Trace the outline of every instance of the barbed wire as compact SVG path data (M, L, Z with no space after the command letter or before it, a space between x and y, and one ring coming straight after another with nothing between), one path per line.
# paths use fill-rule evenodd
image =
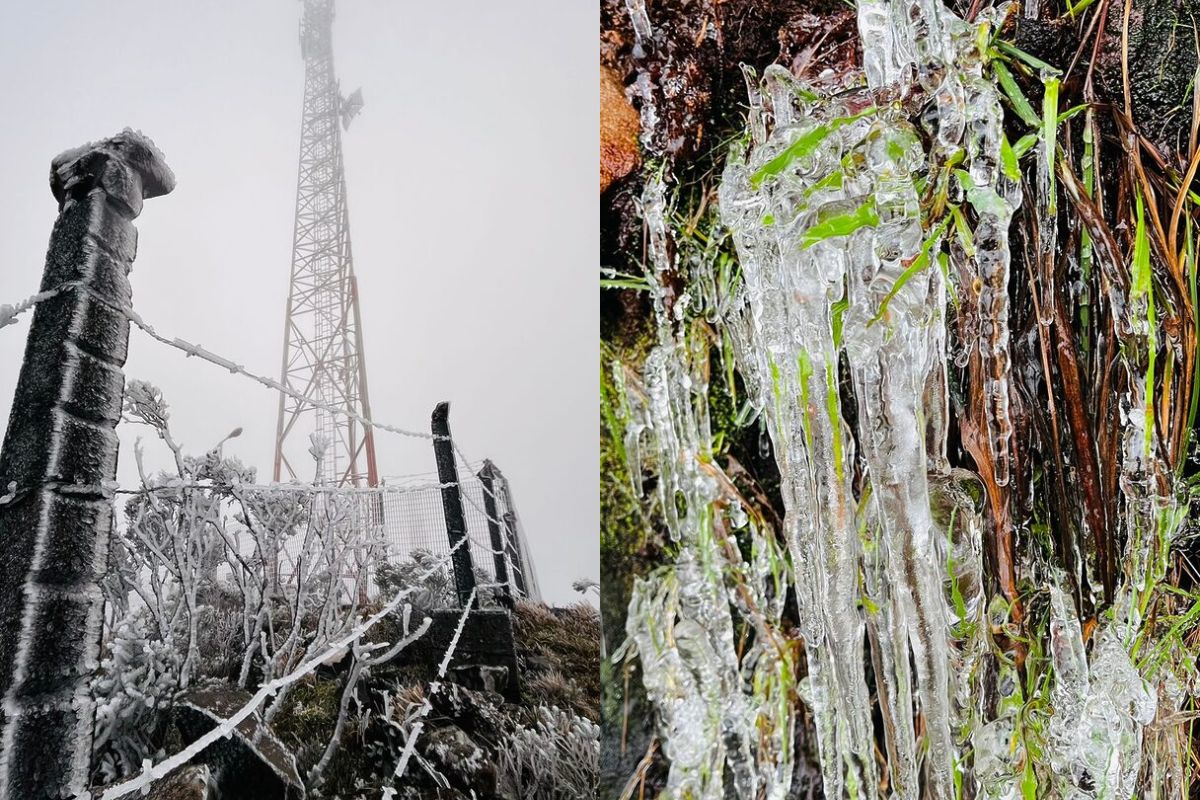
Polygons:
M306 677L334 656L360 639L372 628L399 608L404 599L419 588L421 583L450 562L455 551L468 540L464 539L451 548L450 552L415 579L413 585L400 590L377 612L366 619L319 654L303 662L289 674L263 684L253 696L235 713L218 721L214 728L178 753L156 764L145 768L136 776L106 790L100 800L116 800L148 787L153 781L158 780L189 761L216 741L231 734L238 725L253 714L267 699L288 686ZM475 594L474 590L456 635L450 644L455 647L466 616L471 613ZM427 616L420 635L427 631L431 620Z
M37 293L13 304L0 304L0 328L14 324L19 316L43 301L51 298L72 287L82 285L77 280L63 283L52 289Z
M96 484L80 484L51 480L18 485L14 482L5 487L0 487L0 506L7 505L32 490L49 487L56 488L67 494L100 495L98 496L168 494L188 490L205 490L217 493L234 493L241 491L268 493L325 494L370 496L379 494L400 495L459 487L460 483L454 482L413 485L369 487L345 487L295 483L261 484L234 482L228 484L196 481L172 481L165 484L137 488L123 487L115 482Z
M156 341L185 353L186 357L195 357L247 378L299 401L331 413L345 416L367 426L406 437L430 440L449 440L459 458L474 476L474 468L471 461L453 438L401 428L373 420L341 407L324 404L298 392L269 377L254 373L232 360L178 337L170 338L161 334L130 307L117 304L96 292L89 286L78 281L69 281L53 289L31 296L15 306L0 306L0 328L5 324L4 309L15 309L8 314L11 318L70 288L80 288L96 301L127 318L133 325ZM492 522L501 523L476 506L477 510ZM485 491L495 499L494 493L485 487Z
M17 315L71 288L79 288L94 300L128 319L134 326L156 341L184 353L186 357L196 357L295 399L332 414L343 415L366 426L402 436L433 441L449 441L457 457L473 476L475 472L471 460L452 436L444 436L410 430L375 421L344 408L322 403L300 393L269 377L254 373L232 360L178 337L170 338L161 334L128 305L120 305L94 291L90 286L79 281L67 281L50 290L36 294L13 306L0 306L0 327L15 319ZM510 540L507 522L494 517L476 502L463 488L461 481L438 483L438 488L460 488L459 494L485 519L500 528L506 547L502 552L485 546L494 555L504 555L510 569L515 569L507 550ZM76 486L65 491L105 493L94 487ZM498 505L496 493L481 481L481 489ZM0 497L0 505L11 501L15 492L9 491ZM136 493L137 490L125 490L120 493ZM169 491L168 486L160 491ZM34 487L24 487L26 491Z
M456 454L473 476L471 461L451 435L447 437L407 430L375 421L344 408L320 403L297 392L270 378L252 373L231 360L206 350L200 346L178 338L172 340L160 334L131 309L122 309L96 294L88 287L84 287L89 294L123 314L138 328L155 340L226 369L232 373L242 375L291 397L333 414L343 415L362 424L399 435L430 440L449 440ZM466 493L460 491L460 496L466 496L470 504L489 521L503 527L505 523L492 517ZM495 501L495 493L484 485L484 490Z
M476 589L473 589L465 605L452 638L444 654L435 677L430 683L421 708L414 718L414 722L392 777L392 782L403 777L415 748L416 743L424 727L424 720L432 708L429 698L430 694L439 690L456 650L467 620L475 608ZM396 794L390 782L384 789L381 800L389 800Z
M233 361L180 338L168 339L130 310L126 312L131 322L150 337L166 345L184 352L189 357L196 357L226 369L230 372L246 377L299 401L333 414L340 414L350 418L366 426L407 437L429 440L436 440L441 438L433 434L415 431L377 422L347 409L323 403L294 390L271 378L253 373Z

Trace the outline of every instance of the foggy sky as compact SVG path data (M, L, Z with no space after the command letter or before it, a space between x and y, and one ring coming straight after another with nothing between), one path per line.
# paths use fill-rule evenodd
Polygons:
M449 399L454 436L472 460L491 457L509 477L547 602L573 602L572 580L598 576L597 312L594 267L598 244L595 4L578 0L449 3L375 0L341 0L334 29L335 68L345 95L361 85L366 107L343 137L350 216L373 416L381 422L427 432L433 405ZM13 303L37 291L56 207L47 183L50 159L65 149L133 127L153 138L179 180L175 192L145 204L132 282L135 309L162 334L191 341L275 379L278 374L292 240L303 72L297 34L302 5L294 0L124 0L117 2L8 1L0 25L0 260L0 303ZM270 480L278 394L152 341L134 329L125 374L158 384L172 409L172 427L186 451L200 455L238 425L246 432L224 447ZM382 475L433 471L430 443L379 432L375 440ZM0 331L0 421L6 423L31 313ZM134 484L133 443L141 435L150 467L165 468L167 451L148 429L122 425L120 481Z

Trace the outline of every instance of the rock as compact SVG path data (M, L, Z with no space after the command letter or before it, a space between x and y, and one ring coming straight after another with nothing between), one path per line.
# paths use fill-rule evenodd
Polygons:
M478 691L503 694L510 682L509 666L493 666L478 664L451 668L450 672L453 682Z
M209 746L194 759L193 763L206 766L211 772L221 800L302 800L306 793L298 773L294 756L256 713L243 721L228 738L221 739ZM249 693L224 685L216 685L191 690L181 697L171 712L186 745L212 730L223 720L237 712L250 698Z
M488 753L478 745L462 730L453 726L436 729L430 733L422 749L428 759L441 768L443 774L452 775L455 783L475 796L491 796L495 794L497 785L496 769Z
M620 80L613 70L602 66L600 72L600 193L604 192L612 182L627 175L639 164L638 144L639 116L626 97Z
M455 679L464 678L475 688L480 690L492 687L513 704L521 701L520 680L511 615L504 609L485 608L474 611L467 619L458 642L451 665ZM458 625L461 613L458 609L438 609L429 613L432 621L428 631L420 638L399 652L392 663L399 666L410 665L421 666L438 663L446 651Z
M427 696L436 717L447 720L476 740L485 741L500 741L508 726L506 713L501 704L503 700L500 696L470 689L455 683L445 682Z
M207 765L189 765L177 769L164 778L154 783L150 788L145 800L216 800L211 772Z
M1188 160L1188 141L1192 124L1191 83L1197 67L1197 53L1191 31L1200 9L1200 0L1132 0L1129 22L1129 78L1133 122L1168 161L1182 171ZM1098 84L1101 92L1120 106L1125 105L1121 61L1121 41L1124 13L1124 2L1111 2L1105 22L1105 37L1101 55L1096 66Z

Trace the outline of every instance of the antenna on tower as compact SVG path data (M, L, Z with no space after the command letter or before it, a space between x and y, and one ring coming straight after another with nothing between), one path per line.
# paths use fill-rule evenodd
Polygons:
M274 466L274 480L310 480L312 459L316 459L316 483L327 485L378 486L373 430L356 422L356 418L371 419L356 278L353 270L341 135L363 106L361 89L343 99L334 74L332 44L333 0L305 0L300 32L301 51L306 65L292 261L284 326L284 343L280 382L304 400L280 393Z
M348 130L350 123L362 110L364 104L361 88L356 90L348 97L342 98L340 111L343 129Z

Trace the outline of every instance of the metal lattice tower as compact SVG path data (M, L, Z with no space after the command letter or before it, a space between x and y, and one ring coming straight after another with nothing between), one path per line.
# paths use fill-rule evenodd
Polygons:
M274 480L310 480L312 433L327 443L317 467L316 482L327 485L378 485L373 432L336 408L370 419L366 371L356 281L353 271L341 134L362 107L361 90L343 98L334 74L332 44L333 0L305 0L299 40L306 65L292 265L285 323L281 383L306 398L306 402L280 394L274 470Z

